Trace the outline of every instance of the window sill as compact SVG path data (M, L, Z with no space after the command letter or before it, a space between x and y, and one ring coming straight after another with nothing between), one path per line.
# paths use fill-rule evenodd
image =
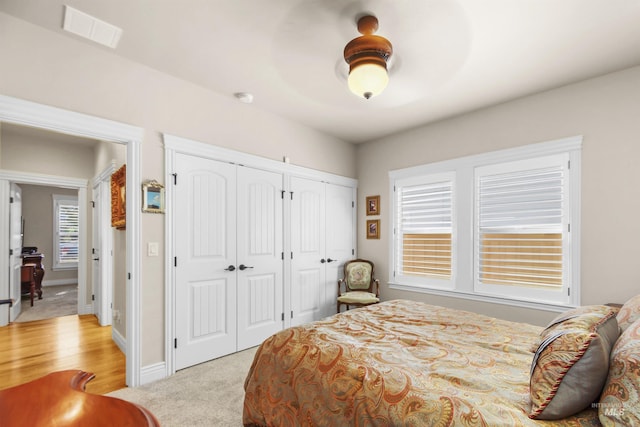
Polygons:
M454 298L458 298L475 301L505 305L515 307L519 307L554 312L563 312L576 306L571 305L563 305L532 301L520 300L511 299L454 290L438 289L428 287L402 284L400 283L388 282L389 288L398 290L430 294Z
M57 266L52 266L52 271L60 271L73 270L77 270L79 266L75 265L68 265L70 266L64 265L55 265Z

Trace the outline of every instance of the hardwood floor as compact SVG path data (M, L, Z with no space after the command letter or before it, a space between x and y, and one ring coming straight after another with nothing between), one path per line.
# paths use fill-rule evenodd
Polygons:
M73 315L24 323L13 323L5 327L0 327L0 390L33 380L55 371L71 369L79 369L95 374L95 378L86 385L86 392L97 394L104 394L125 387L125 356L111 339L111 327L101 327L94 315Z

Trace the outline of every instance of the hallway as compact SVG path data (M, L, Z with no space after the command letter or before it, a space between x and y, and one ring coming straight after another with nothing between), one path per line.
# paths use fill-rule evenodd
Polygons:
M111 338L111 327L101 327L94 315L73 315L24 323L13 323L5 327L0 327L0 390L33 380L54 371L73 369L79 369L95 374L95 378L87 384L86 391L95 394L103 394L125 387L125 356Z

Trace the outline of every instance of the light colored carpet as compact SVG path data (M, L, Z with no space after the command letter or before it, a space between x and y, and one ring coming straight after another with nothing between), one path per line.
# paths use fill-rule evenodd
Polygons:
M111 396L140 404L152 412L163 427L242 426L242 412L244 397L244 381L253 360L257 347L246 350L179 371L171 377L138 387L120 389L106 395Z
M43 287L43 299L37 299L37 294L34 300L34 306L30 307L30 299L28 295L21 298L22 311L14 322L26 322L40 320L77 314L78 284L72 285L63 285Z

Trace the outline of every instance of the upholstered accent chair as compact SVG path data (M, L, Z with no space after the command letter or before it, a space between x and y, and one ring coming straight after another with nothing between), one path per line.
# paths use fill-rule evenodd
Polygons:
M340 313L341 305L346 305L347 310L352 307L362 307L380 302L379 295L379 280L374 278L374 264L370 261L362 259L357 259L348 261L344 264L344 278L338 281L337 313Z

